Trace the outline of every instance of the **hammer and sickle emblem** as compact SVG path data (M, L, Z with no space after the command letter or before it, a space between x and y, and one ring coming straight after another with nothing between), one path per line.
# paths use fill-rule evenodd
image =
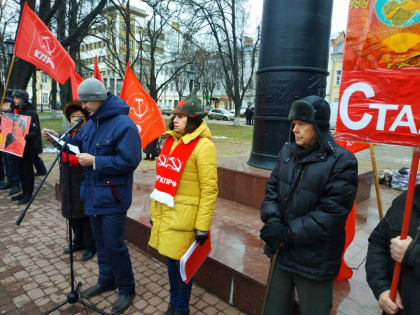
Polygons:
M54 52L56 49L55 44L54 42L50 42L51 38L48 36L41 36L41 47L51 56Z
M141 121L143 116L148 112L148 108L147 106L142 106L142 105L144 102L145 101L141 98L136 98L135 100L137 103L137 108L134 108L132 109L134 113L139 119ZM143 111L142 112L142 107L143 107Z

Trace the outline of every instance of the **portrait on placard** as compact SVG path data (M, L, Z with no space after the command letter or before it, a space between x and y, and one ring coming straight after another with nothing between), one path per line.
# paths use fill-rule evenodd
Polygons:
M7 113L2 115L1 122L0 145L0 150L6 152L10 153L14 155L22 157L24 150L26 142L25 138L29 131L30 126L31 118L30 116L19 115L11 114Z

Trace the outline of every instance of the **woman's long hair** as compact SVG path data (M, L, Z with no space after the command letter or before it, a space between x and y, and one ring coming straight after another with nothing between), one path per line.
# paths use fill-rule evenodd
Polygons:
M187 116L187 121L185 129L185 133L191 133L195 131L201 124L203 120L203 118L198 116L194 117L191 117ZM169 128L170 130L174 130L174 125L173 121L175 117L175 116L170 117Z

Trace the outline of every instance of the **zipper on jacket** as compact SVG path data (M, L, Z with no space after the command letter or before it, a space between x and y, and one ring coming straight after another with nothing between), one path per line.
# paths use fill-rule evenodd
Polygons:
M414 243L415 242L416 242L420 234L420 219L417 227L416 237L415 235Z
M296 191L297 192L299 192L301 184L303 180L304 174L305 171L303 169L299 180L299 181Z

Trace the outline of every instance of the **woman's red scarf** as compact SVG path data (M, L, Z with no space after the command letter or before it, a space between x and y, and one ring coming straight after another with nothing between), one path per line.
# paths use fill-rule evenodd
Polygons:
M153 192L151 193L150 198L167 205L172 208L174 207L174 197L177 190L181 175L188 159L199 141L199 136L187 144L181 141L171 153L170 153L174 140L172 136L169 136L166 140L163 146L160 154L156 162L156 180Z

